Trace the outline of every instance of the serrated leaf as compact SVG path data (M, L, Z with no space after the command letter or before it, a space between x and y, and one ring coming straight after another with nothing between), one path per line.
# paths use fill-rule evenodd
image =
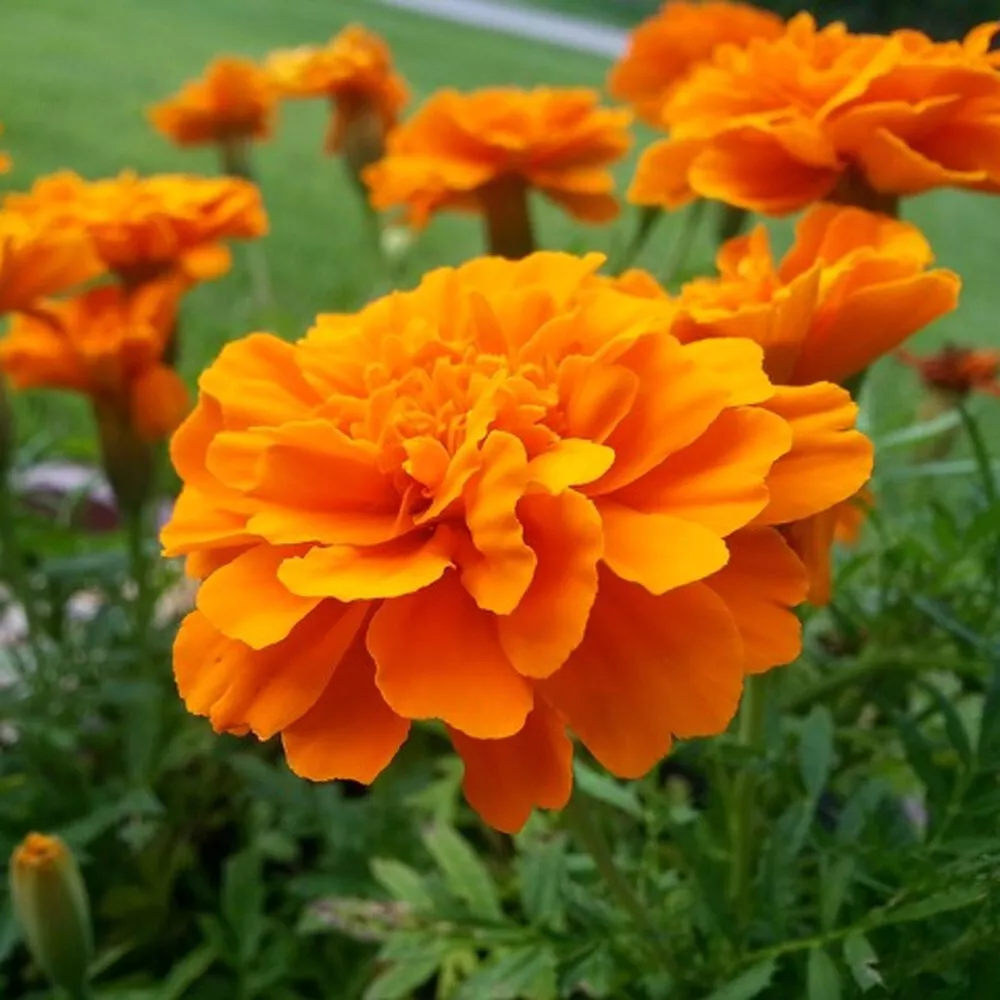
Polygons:
M840 1000L841 994L841 981L839 972L836 965L827 953L822 948L812 948L809 954L807 969L807 994L808 1000Z
M370 983L363 996L365 1000L407 1000L415 990L429 980L437 970L440 960L438 956L432 956L407 963L394 965L383 971Z
M777 960L772 958L758 964L713 992L706 1000L751 1000L759 995L770 985L777 968Z
M941 913L962 909L980 902L988 896L988 888L983 885L952 888L891 910L879 922L880 926L912 922L923 920Z
M565 838L560 836L546 839L536 843L521 856L519 868L519 880L522 905L526 916L531 923L545 927L561 927L564 923L564 911L562 895L562 885L565 874Z
M834 749L833 739L834 729L831 713L825 706L816 705L804 722L800 739L798 752L800 773L807 792L812 800L817 800L827 782L833 761Z
M843 946L844 959L849 968L856 983L863 993L876 986L884 986L883 980L878 970L878 957L865 935L857 931L845 939Z
M594 770L578 760L574 765L574 784L579 792L615 808L638 820L643 817L643 811L632 785L620 783L609 777Z
M416 870L396 860L375 858L370 865L373 877L395 900L406 903L417 910L428 909L432 906L432 896L423 878Z
M838 857L830 861L827 855L821 862L820 891L820 917L822 930L829 931L834 927L842 905L857 869L857 862L853 856Z
M439 867L452 894L466 903L473 915L487 920L498 921L504 919L496 886L489 871L466 841L450 827L436 824L423 835L423 842Z

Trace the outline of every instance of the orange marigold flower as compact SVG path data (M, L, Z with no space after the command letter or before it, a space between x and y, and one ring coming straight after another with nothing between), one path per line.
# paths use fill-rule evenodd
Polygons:
M116 410L144 441L165 438L179 425L189 408L187 391L179 376L162 359L175 322L178 302L185 286L177 280L147 283L130 295L117 285L104 285L72 299L37 307L32 314L15 315L8 334L0 343L0 366L16 388L58 388L81 392L99 404Z
M210 143L226 144L234 141L261 140L268 138L272 132L277 98L268 74L248 58L225 56L213 61L205 71L204 77L185 84L176 95L150 108L148 115L151 122L160 132L181 146L192 146Z
M5 209L38 225L59 227L88 237L100 259L129 286L177 272L194 282L220 276L229 268L229 253L220 241L236 238L256 238L267 232L267 220L258 188L248 181L237 178L210 178L169 174L140 177L128 171L115 178L89 182L70 172L61 172L38 180L29 193L10 195L4 200Z
M373 780L393 759L413 720L442 719L465 765L466 797L488 822L503 830L518 830L534 806L560 808L571 792L571 731L618 776L640 776L667 752L673 738L720 732L734 715L745 672L791 661L800 649L799 624L790 609L805 597L804 569L773 526L829 508L858 489L871 471L871 445L851 426L855 409L844 390L829 384L777 390L764 375L760 348L744 339L682 344L668 332L659 302L637 299L593 278L600 255L535 254L517 263L489 257L429 274L416 290L379 299L354 315L325 315L296 345L262 333L228 346L201 378L199 404L172 440L172 459L185 485L163 539L167 554L188 556L188 573L202 579L195 610L182 625L174 653L175 675L188 710L209 717L217 731L281 736L290 767L305 778Z
M725 44L744 46L755 38L776 38L784 31L784 21L777 15L745 3L728 0L695 0L668 0L657 13L642 23L631 33L627 51L610 73L608 87L612 95L632 105L640 117L653 126L662 125L662 106L675 89L698 65L711 59L717 48Z
M292 98L326 97L331 101L334 111L326 141L327 152L334 153L341 151L352 128L360 128L380 154L385 135L395 126L409 95L405 81L395 70L389 48L379 36L358 25L350 25L322 47L307 46L274 52L267 58L266 69L280 95Z
M791 213L823 198L890 210L894 198L947 186L1000 192L1000 76L988 51L996 24L975 29L964 42L936 43L917 31L898 31L889 36L853 35L839 22L819 30L809 14L794 17L781 38L753 40L745 49L724 45L711 63L697 68L666 104L662 112L671 137L644 151L629 196L634 202L676 207L699 195L767 214Z
M975 349L949 344L933 355L917 356L904 351L897 352L898 359L918 370L925 387L960 398L967 396L970 392L979 391L1000 397L1000 351L989 349Z
M602 223L616 216L619 209L609 165L622 157L630 147L629 110L599 108L597 92L586 89L534 89L497 88L462 94L452 90L441 91L429 99L417 113L390 136L387 157L364 172L376 208L406 205L412 225L422 226L434 212L445 210L471 210L485 213L490 232L491 249L506 256L522 256L531 249L526 204L527 189L535 188L583 222Z
M0 315L28 308L40 298L60 293L95 277L106 269L94 252L89 241L78 232L55 225L34 223L8 211L0 211Z
M956 307L961 281L955 273L944 269L928 269L934 259L931 248L917 226L855 208L821 204L810 209L797 224L795 244L779 263L774 260L764 226L725 243L717 257L720 277L696 279L686 284L675 301L682 314L672 331L684 341L710 336L747 337L764 347L768 375L780 384L802 385L821 380L843 383L898 346L903 340Z

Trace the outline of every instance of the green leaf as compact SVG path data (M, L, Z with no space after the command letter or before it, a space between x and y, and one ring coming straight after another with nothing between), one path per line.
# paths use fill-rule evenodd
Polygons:
M956 710L952 701L943 694L935 684L917 678L917 684L931 698L943 718L947 737L952 746L958 754L966 768L971 768L973 764L973 749L965 725Z
M496 886L489 871L466 841L450 827L439 824L430 828L423 836L423 842L441 870L452 894L466 903L473 915L487 920L500 921L503 917Z
M519 880L522 905L526 916L531 923L539 926L558 928L564 925L564 914L562 886L565 875L565 837L557 836L538 841L520 857Z
M980 767L986 770L993 771L1000 767L1000 663L994 668L992 678L983 703L977 752Z
M582 793L617 809L636 819L643 819L643 810L632 785L620 783L578 761L574 763L574 785Z
M181 960L175 963L154 994L157 1000L181 1000L187 990L204 976L217 957L213 948L206 945L191 952Z
M857 860L852 856L847 855L830 860L828 855L821 858L820 881L820 917L823 930L828 931L834 927L844 900L857 870Z
M759 995L770 985L777 968L777 960L772 958L758 964L712 993L706 1000L751 1000Z
M843 947L844 958L858 987L864 992L876 986L885 986L877 967L879 958L862 932L856 932L845 939Z
M242 962L248 961L254 954L258 947L265 928L264 915L264 895L265 891L260 857L255 850L247 850L228 858L224 868L221 898L221 913L237 944L237 953Z
M416 870L396 860L374 858L370 865L373 877L394 899L406 903L417 910L426 910L432 906L432 897L423 878Z
M556 956L548 945L535 945L511 951L490 962L466 981L455 995L454 1000L549 1000L557 997L556 972Z
M799 744L799 766L804 785L810 797L815 801L820 795L827 782L832 765L834 752L833 738L834 728L831 714L825 706L816 705L804 722Z
M807 994L808 1000L840 1000L841 994L841 981L839 972L835 964L828 954L821 948L812 948L809 954L807 970Z
M988 888L984 885L952 888L888 911L879 921L879 926L883 926L923 920L941 913L962 909L982 901L988 896Z
M413 962L391 966L378 975L370 984L364 994L364 1000L403 1000L410 997L415 990L429 980L437 970L440 962L439 956L433 955Z

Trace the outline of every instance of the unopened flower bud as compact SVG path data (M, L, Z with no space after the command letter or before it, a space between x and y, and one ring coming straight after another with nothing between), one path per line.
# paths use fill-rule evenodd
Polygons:
M60 838L32 832L13 852L10 867L11 894L15 913L32 957L51 982L74 996L82 995L93 950L90 910L86 888L73 855Z

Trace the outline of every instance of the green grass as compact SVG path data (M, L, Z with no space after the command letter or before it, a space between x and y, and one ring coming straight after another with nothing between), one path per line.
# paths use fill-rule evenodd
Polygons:
M322 41L351 21L361 20L386 37L413 90L415 104L439 87L473 88L493 84L601 85L608 65L600 58L429 19L364 0L172 0L168 8L142 0L106 0L85 6L71 0L7 0L0 45L0 115L5 126L4 145L14 157L16 170L1 181L9 189L26 188L37 175L69 167L93 179L129 167L146 172L166 170L215 171L212 151L177 151L147 125L142 110L200 71L213 55L229 52L260 56L275 47ZM285 104L276 137L258 151L258 171L273 226L265 242L277 302L266 316L253 313L247 275L241 257L232 275L193 291L185 305L182 368L192 379L226 341L258 327L272 328L286 336L299 336L317 312L355 308L377 290L377 269L357 200L339 165L321 154L325 108L319 101ZM1000 341L996 312L1000 253L1000 200L946 191L906 205L906 215L923 226L943 264L961 272L966 285L960 310L918 337L918 348L950 339L963 342ZM405 282L412 285L424 269L460 261L482 251L477 220L453 216L436 219L422 235L408 263ZM544 246L583 250L618 246L633 223L630 213L615 227L580 227L547 205L537 205L539 237ZM27 429L47 428L52 439L71 440L80 411L43 396L17 403ZM889 363L878 380L890 424L906 421L913 379ZM651 244L641 261L655 270L669 248L671 219ZM710 266L711 248L706 235L696 247L692 262L703 270ZM634 156L617 172L623 188L632 170ZM776 227L787 238L787 224Z

